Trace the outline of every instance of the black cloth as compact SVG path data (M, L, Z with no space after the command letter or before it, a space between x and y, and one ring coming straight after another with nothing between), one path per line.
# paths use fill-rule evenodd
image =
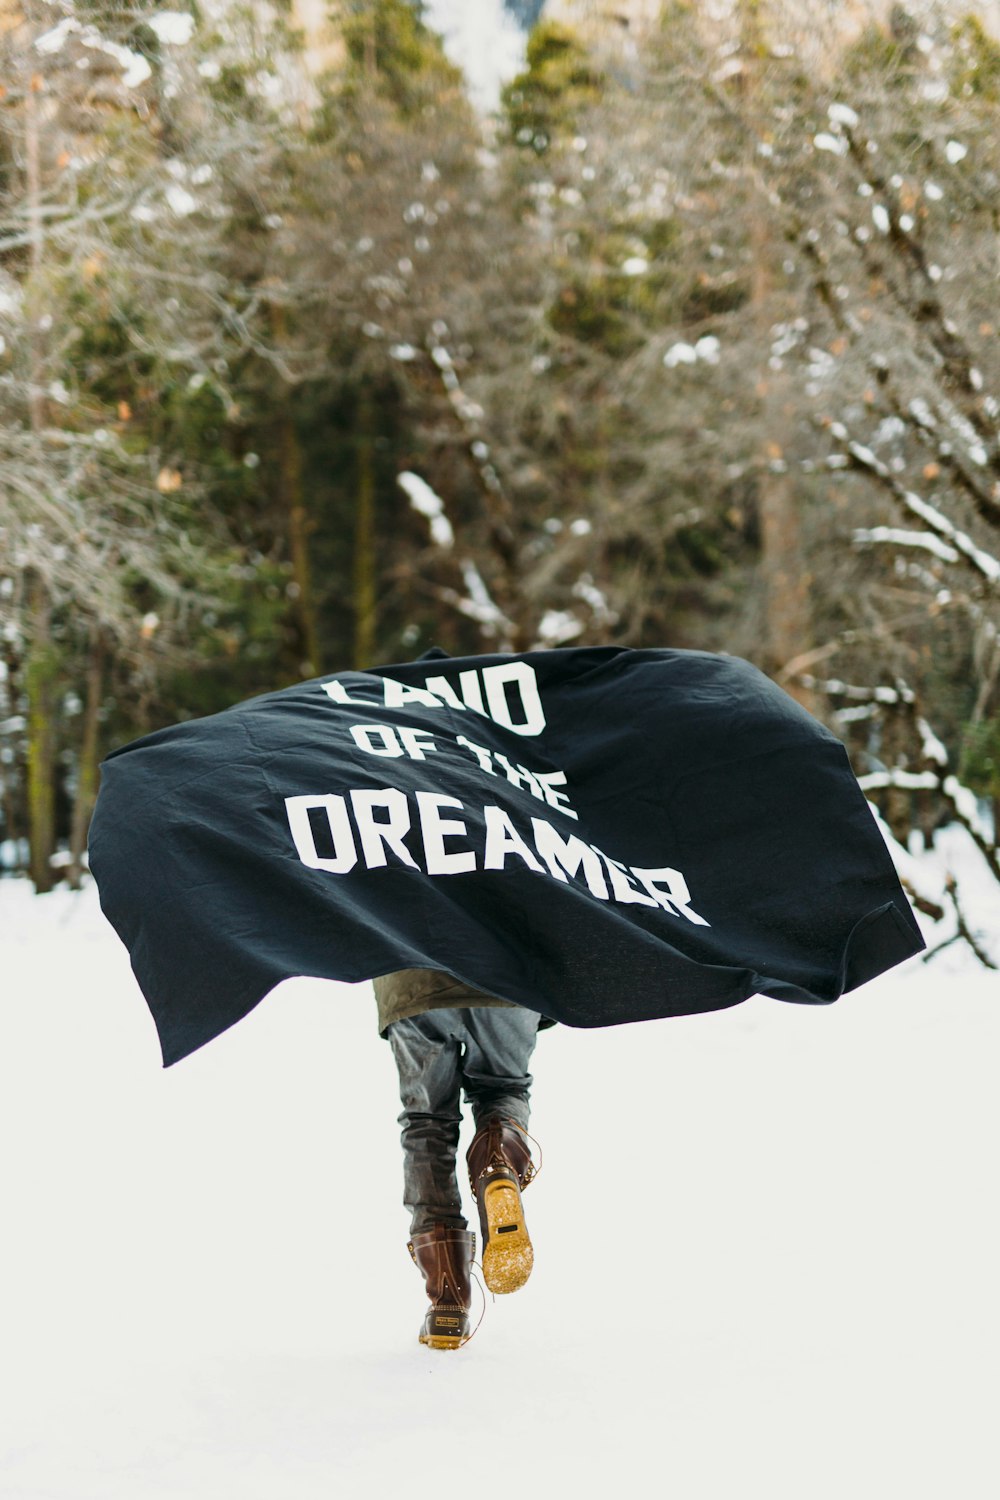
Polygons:
M922 948L919 931L841 743L744 660L697 652L608 648L428 660L315 679L146 736L107 757L91 832L90 857L105 912L121 935L155 1020L166 1065L180 1059L240 1019L283 979L301 974L358 982L400 968L432 968L569 1025L596 1026L722 1009L758 992L795 1002L828 1002Z

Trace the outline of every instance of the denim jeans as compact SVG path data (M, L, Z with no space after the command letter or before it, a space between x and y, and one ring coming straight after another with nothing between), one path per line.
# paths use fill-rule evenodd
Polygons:
M527 1129L532 1078L526 1071L536 1042L539 1014L519 1007L480 1007L434 1009L390 1024L387 1034L397 1064L403 1110L399 1118L404 1159L404 1202L411 1215L411 1235L441 1223L455 1229L467 1228L455 1169L461 1121L460 1093L463 1086L477 1128L493 1115L508 1118Z

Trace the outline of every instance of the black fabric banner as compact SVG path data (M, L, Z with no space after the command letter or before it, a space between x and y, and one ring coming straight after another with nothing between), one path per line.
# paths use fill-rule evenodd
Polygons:
M741 659L696 652L594 648L435 659L315 679L146 736L108 757L91 831L90 858L104 910L127 946L169 1066L235 1023L283 979L301 974L355 982L404 967L432 967L568 1025L597 1026L724 1008L754 994L825 1003L920 950L924 943L841 743L764 676Z

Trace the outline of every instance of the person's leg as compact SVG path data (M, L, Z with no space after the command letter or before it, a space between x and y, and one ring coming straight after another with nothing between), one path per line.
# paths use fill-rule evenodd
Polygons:
M441 1009L393 1022L386 1032L397 1064L403 1110L399 1117L404 1160L404 1201L411 1214L411 1234L419 1234L438 1224L457 1230L467 1229L456 1174L456 1154L460 1129L461 1043L456 1011Z
M467 1099L472 1108L477 1130L490 1118L510 1119L525 1130L529 1123L531 1078L527 1068L536 1044L539 1014L521 1007L469 1007L460 1012L465 1031L465 1047L461 1071Z
M467 1155L471 1188L478 1204L481 1234L481 1261L486 1285L495 1293L514 1292L528 1280L533 1264L533 1249L524 1218L520 1194L535 1173L526 1136L532 1078L526 1070L536 1041L538 1014L518 1008L469 1008L462 1013L465 1026L465 1051L462 1068L467 1097L473 1108L477 1129Z

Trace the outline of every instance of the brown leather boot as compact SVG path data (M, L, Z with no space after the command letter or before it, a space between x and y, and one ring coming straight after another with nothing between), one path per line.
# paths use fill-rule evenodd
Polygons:
M524 1133L512 1120L494 1118L484 1122L477 1132L467 1153L471 1187L478 1204L483 1244L482 1261L484 1279L488 1288L496 1294L511 1293L525 1284L533 1267L533 1250L524 1218L521 1191L534 1177L535 1169Z
M436 1224L429 1230L414 1235L408 1246L412 1257L424 1277L427 1294L431 1300L418 1341L436 1349L458 1349L470 1337L471 1269L475 1251L475 1234Z

